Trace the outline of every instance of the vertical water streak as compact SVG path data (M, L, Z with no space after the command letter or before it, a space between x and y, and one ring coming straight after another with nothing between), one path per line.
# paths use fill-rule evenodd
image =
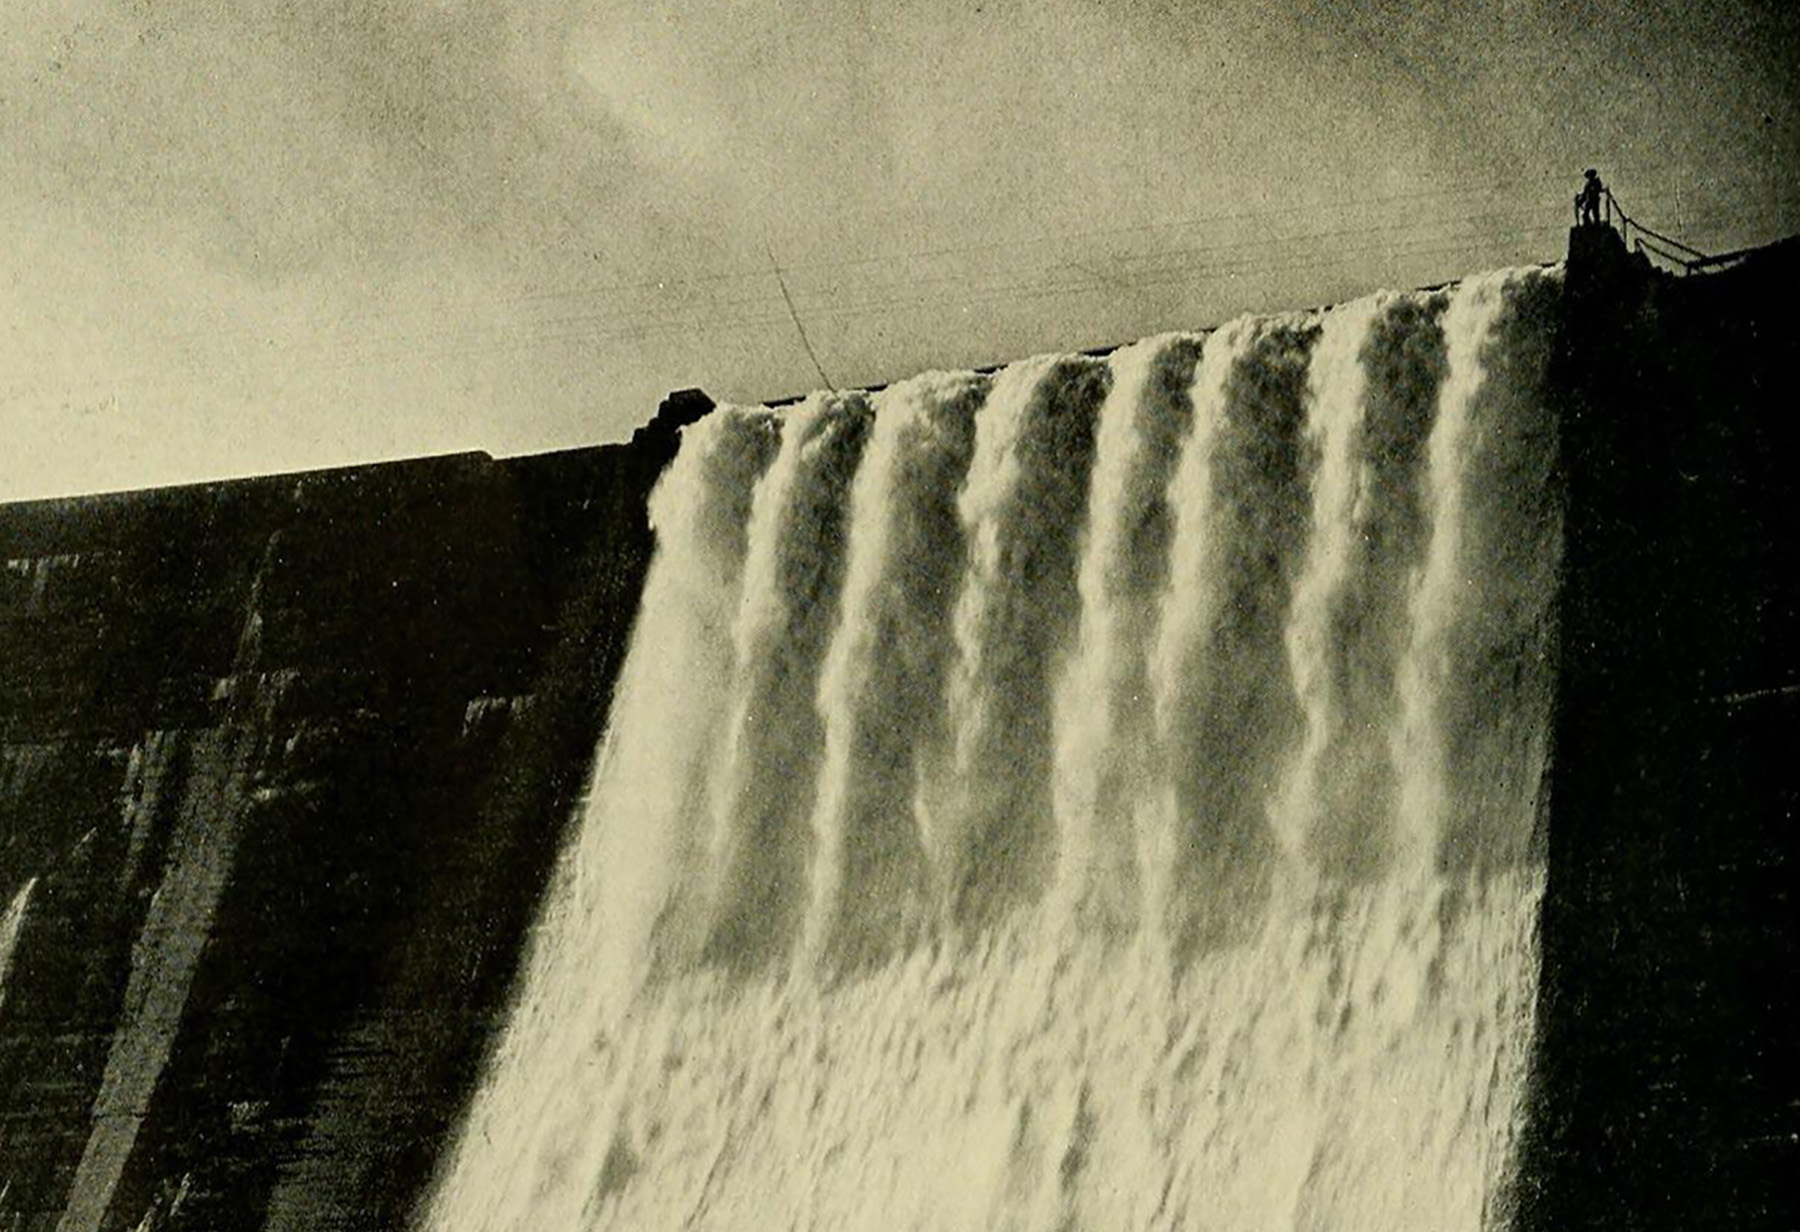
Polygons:
M675 962L694 948L698 906L684 899L704 850L709 768L719 737L732 663L731 625L738 604L752 491L777 449L778 421L767 411L722 407L683 431L680 452L652 494L650 512L658 546L575 841L554 876L511 1023L475 1100L433 1199L428 1224L448 1230L579 1226L580 1187L545 1187L543 1177L571 1169L596 1168L606 1148L590 1061L604 1043L606 1025L627 1012L660 947Z
M1287 654L1305 726L1302 740L1271 810L1277 837L1289 852L1308 850L1329 818L1325 772L1354 773L1354 768L1327 764L1326 752L1340 740L1343 726L1352 719L1346 711L1341 668L1346 639L1340 616L1343 593L1354 583L1358 507L1364 500L1363 421L1366 380L1362 357L1373 323L1386 306L1387 296L1378 294L1328 311L1308 371L1309 415L1305 429L1309 447L1320 458L1312 486L1310 526L1303 564L1294 588L1292 610L1285 636Z
M14 895L5 913L0 916L0 1008L4 1008L9 978L14 959L14 953L21 933L32 895L38 879L34 876L26 881Z
M1388 858L1397 783L1388 734L1399 706L1395 675L1407 638L1407 578L1422 558L1425 526L1421 495L1423 453L1444 368L1442 335L1437 323L1442 297L1379 295L1336 309L1328 316L1310 376L1313 412L1308 431L1318 443L1321 464L1313 490L1312 530L1287 636L1289 658L1306 715L1306 734L1285 779L1275 815L1291 850L1304 849L1335 877L1372 876Z
M947 892L952 914L960 923L986 922L1010 901L1029 901L1043 888L1052 846L1053 687L1059 654L1077 616L1076 549L1084 518L1096 415L1111 376L1104 362L1083 357L1046 357L1014 365L1001 374L976 424L974 457L958 504L968 548L967 576L954 615L957 658L950 699L956 753L946 831L940 841L949 878Z
M952 642L951 616L964 561L964 543L955 498L971 459L976 411L988 393L989 380L980 376L929 374L878 393L873 431L850 495L849 538L840 617L820 678L818 703L826 734L814 819L816 853L808 948L854 966L884 957L926 924L931 909L930 872L917 811L920 771L929 750L941 747L945 680Z
M1168 495L1170 477L1192 419L1191 389L1202 343L1196 336L1172 335L1144 340L1111 355L1112 385L1101 411L1078 580L1081 610L1076 652L1060 684L1057 698L1056 809L1059 837L1059 894L1063 911L1076 910L1081 921L1117 934L1131 927L1139 912L1139 879L1134 818L1149 796L1152 775L1149 654L1167 575L1171 518Z
M1401 782L1399 812L1404 860L1417 868L1439 861L1470 864L1475 834L1513 831L1520 806L1534 807L1538 775L1516 773L1521 765L1542 765L1517 743L1541 739L1548 696L1549 623L1560 540L1560 508L1553 491L1554 431L1541 384L1549 338L1546 308L1558 291L1554 278L1537 272L1506 271L1468 279L1455 290L1443 319L1448 364L1429 446L1426 497L1430 541L1409 602L1409 639L1399 671L1400 715L1392 739ZM1513 364L1525 384L1490 371L1503 339L1526 347ZM1495 841L1515 856L1524 854L1519 843L1496 833Z
M1527 270L1476 282L1499 300L1475 360L1484 375L1466 410L1478 445L1467 459L1460 493L1463 521L1461 545L1469 564L1463 582L1463 606L1445 664L1445 677L1455 683L1438 708L1450 802L1437 850L1438 864L1449 873L1475 872L1480 878L1525 862L1535 864L1536 826L1519 822L1537 816L1547 759L1557 646L1556 597L1562 551L1563 501L1558 482L1558 423L1548 375L1561 301L1560 271Z
M1297 710L1281 635L1306 524L1304 441L1306 365L1318 325L1301 317L1235 321L1209 337L1195 378L1194 424L1170 491L1176 519L1169 580L1156 654L1156 710L1166 786L1161 847L1166 851L1169 927L1177 957L1253 927L1275 848L1268 815L1278 764L1297 733Z
M715 885L707 952L714 959L739 968L755 965L788 943L805 903L813 786L824 736L814 694L826 641L833 624L844 563L842 545L848 516L845 501L872 417L865 394L844 395L816 395L783 416L781 452L755 488L750 515L743 589L733 632L734 676L714 802Z
M1313 834L1318 861L1340 873L1368 873L1391 857L1399 780L1389 737L1399 706L1397 675L1408 638L1409 582L1424 559L1429 528L1424 501L1426 450L1447 365L1441 322L1446 296L1429 294L1396 298L1374 322L1362 357L1365 372L1362 431L1363 491L1352 513L1354 565L1334 601L1335 642L1328 652L1344 719L1323 751L1324 829Z

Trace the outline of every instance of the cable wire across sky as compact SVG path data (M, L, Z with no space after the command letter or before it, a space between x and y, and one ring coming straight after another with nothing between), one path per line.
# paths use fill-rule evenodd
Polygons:
M1561 180L1548 173L1510 182L1458 182L1425 189L1348 199L1326 209L1289 205L1118 227L1048 234L1033 239L959 244L788 265L775 260L763 271L719 271L664 283L646 282L533 291L490 301L522 310L520 320L476 328L433 325L421 309L330 320L326 337L308 337L296 320L294 337L267 337L267 326L233 329L225 322L164 336L165 361L154 368L102 376L109 389L179 384L183 381L331 371L582 342L599 345L687 335L697 342L717 334L817 323L837 325L936 309L997 311L1050 298L1136 297L1185 285L1215 296L1232 284L1283 272L1328 278L1351 258L1375 255L1413 264L1506 248L1513 257L1534 238L1553 243L1563 223L1534 188ZM1704 231L1764 223L1781 208L1721 210L1679 220ZM252 361L219 363L200 349L231 339L266 343ZM1659 211L1678 208L1682 190L1672 186L1638 191L1636 199ZM929 273L934 263L983 255L1002 259ZM832 385L803 325L800 341L823 384ZM13 395L33 386L29 374L7 373ZM1173 241L1208 230L1221 238L1197 243ZM1426 213L1431 205L1477 207L1467 211ZM1459 273L1468 261L1452 261L1443 273ZM1075 338L1084 349L1100 342Z

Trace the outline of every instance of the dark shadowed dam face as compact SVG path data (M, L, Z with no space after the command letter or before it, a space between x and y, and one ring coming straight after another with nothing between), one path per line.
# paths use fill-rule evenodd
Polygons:
M69 1232L367 1229L1331 1230L1790 1227L1774 1163L1794 1160L1791 818L1800 766L1789 754L1800 639L1793 247L1716 278L1655 278L1604 228L1577 229L1568 270L1512 272L1128 346L753 408L676 395L632 444L500 463L478 456L0 509L0 1229Z
M643 501L674 441L668 426L650 428L636 445L500 463L473 456L0 509L0 1227L42 1229L402 1227L468 1097L600 731L650 551Z
M1508 1221L1533 1025L1541 851L1534 839L1547 760L1561 507L1547 374L1560 276L1536 271L1479 277L1441 294L1379 296L1319 314L1239 321L1206 337L1157 337L1109 357L1032 359L987 378L930 376L864 396L820 396L779 413L725 407L690 429L651 506L660 544L584 814L552 887L512 1019L430 1198L429 1227L515 1228L1491 1228Z

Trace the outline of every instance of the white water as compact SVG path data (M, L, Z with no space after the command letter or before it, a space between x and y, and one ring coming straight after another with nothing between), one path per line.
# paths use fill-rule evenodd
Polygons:
M1174 459L1191 424L1190 388L1201 345L1196 337L1174 336L1146 340L1113 355L1114 384L1101 411L1091 487L1091 510L1078 577L1081 615L1078 639L1057 700L1056 811L1060 849L1058 914L1079 913L1084 924L1116 935L1130 931L1141 919L1145 883L1137 828L1147 786L1154 781L1154 724L1148 712L1152 682L1147 650L1158 627L1167 572L1171 517L1168 493Z
M1348 642L1358 631L1344 628L1341 616L1346 593L1356 582L1359 540L1367 535L1370 519L1363 431L1367 382L1360 356L1374 322L1389 300L1377 295L1340 308L1326 316L1308 371L1309 417L1306 427L1308 441L1318 455L1304 564L1295 588L1284 640L1295 691L1304 712L1304 736L1277 793L1271 812L1278 838L1287 852L1301 852L1333 822L1334 793L1330 775L1358 771L1331 758L1347 724L1380 722L1380 714L1354 714L1340 673Z
M1532 1025L1539 866L1534 844L1551 686L1549 600L1560 537L1542 380L1553 275L1484 276L1444 296L1379 296L1323 315L1236 322L1205 339L1155 338L1110 357L1028 360L993 378L929 375L874 396L819 397L780 415L725 407L691 430L652 504L660 546L584 821L556 879L513 1021L434 1195L435 1228L1472 1229L1503 1226Z

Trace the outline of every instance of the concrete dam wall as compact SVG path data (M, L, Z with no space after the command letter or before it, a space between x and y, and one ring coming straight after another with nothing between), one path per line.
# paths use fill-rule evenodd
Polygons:
M0 509L0 553L6 557L0 660L0 865L9 901L0 1002L0 1226L76 1228L155 1227L400 1227L469 1088L601 728L651 548L644 503L682 422L708 405L675 399L631 444L498 463L480 454Z
M1420 293L1085 357L764 413L712 409L702 395L673 396L630 444L501 461L477 455L0 508L0 1229L168 1229L746 1226L852 1226L860 1195L882 1194L893 1227L1788 1227L1778 1177L1796 1160L1792 865L1800 637L1793 244L1705 278L1656 275L1600 228L1575 232L1567 269L1525 291ZM918 1141L858 1109L908 1106L882 1075L912 1065L908 1091L958 1091L931 1119L959 1156L996 1161L940 1194L897 1157ZM704 816L642 917L603 905L590 937L581 910L636 841L652 846ZM1469 822L1408 872L1406 828L1365 844L1438 786L1476 811L1498 790L1520 795L1504 825ZM1404 1153L1321 1109L1423 1090L1382 1125L1400 1139L1427 1122L1449 1194L1425 1210ZM707 738L642 836L595 826L661 798L632 767L630 732L657 748ZM1004 783L1004 799L932 800L918 840L827 840L892 830L914 778ZM612 961L649 972L616 998L657 1028L573 1009ZM1462 610L1453 565L1470 543L1499 555L1475 575L1529 579ZM1519 969L1479 1014L1449 993L1467 970ZM1453 1060L1422 1089L1378 1058L1431 1054L1441 1026ZM1080 1040L1016 1024L1073 988ZM660 697L688 668L721 698L669 712ZM815 1158L792 1175L758 1162L752 1137ZM985 1041L979 1065L936 1054L943 1031ZM1264 984L1268 1010L1221 1018L1215 1003ZM1277 1185L1281 1152L1255 1142L1274 1117L1300 1166ZM1096 730L1069 690L1093 680L1110 718ZM1521 566L1508 527L1556 529ZM1367 1020L1392 1033L1367 1055L1345 1049ZM1131 1036L1168 1033L1170 1054L1130 1053ZM816 1085L814 1112L784 1122L778 1109ZM1496 399L1500 353L1515 367L1516 400ZM1130 1013L1086 1022L1102 988ZM1502 441L1535 413L1554 431ZM690 1082L698 1121L666 1094ZM942 710L952 734L913 743ZM1433 526L1467 526L1433 555Z

